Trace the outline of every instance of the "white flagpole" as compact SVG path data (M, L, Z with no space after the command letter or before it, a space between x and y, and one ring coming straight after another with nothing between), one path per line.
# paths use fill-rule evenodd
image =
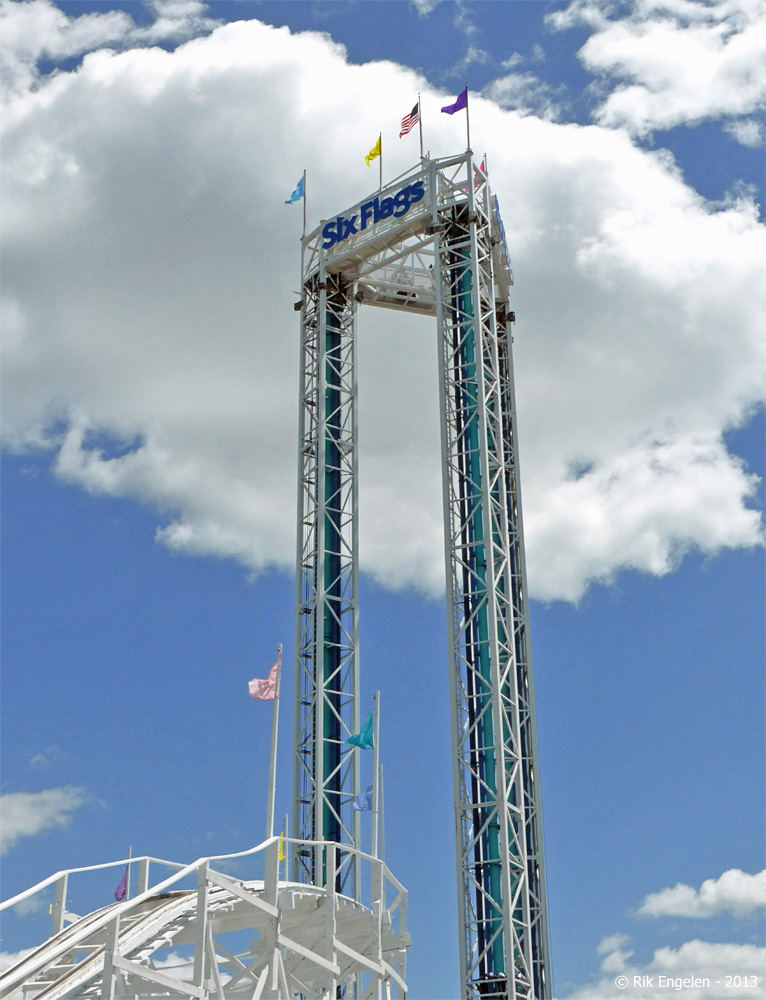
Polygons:
M378 858L378 828L379 806L379 778L378 774L379 762L379 725L380 703L380 691L375 693L374 706L374 742L373 749L374 753L373 766L373 793L372 842L371 855Z
M421 161L423 158L423 140L422 121L421 100L421 96L418 92L418 113L419 129L420 149L420 153Z
M380 860L385 862L385 837L384 814L383 774L383 764L379 765L379 798L380 820Z
M306 180L307 173L304 168L303 177L303 233L302 235L304 239L306 235L306 201L307 197L306 186L307 181Z
M467 149L470 150L470 136L469 113L468 90L468 86L466 82L465 88L466 96L466 118L467 140Z
M383 191L382 190L382 165L383 161L382 144L382 131L379 135L380 150L379 163L379 190Z
M288 816L286 813L283 820L284 840L280 838L280 844L282 849L283 859L282 857L285 867L285 878L287 878L288 866L288 859L287 846L285 842L289 835ZM279 851L278 853L278 865L279 863Z
M268 788L266 838L273 837L274 828L275 792L278 725L278 714L281 674L281 665L282 643L278 647L278 662L275 693L273 709L271 747L269 779Z
M130 898L130 861L132 857L132 845L130 845L128 849L128 863L126 871L126 893L125 898L126 900Z

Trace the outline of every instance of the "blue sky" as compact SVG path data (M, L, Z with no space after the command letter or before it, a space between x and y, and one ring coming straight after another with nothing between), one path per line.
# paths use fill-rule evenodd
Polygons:
M485 156L501 206L515 271L515 343L554 981L558 1000L613 998L616 974L763 975L764 759L763 78L765 4L755 1L392 3L3 3L4 57L2 675L3 898L63 868L145 853L180 861L249 848L263 837L270 712L247 697L247 680L268 671L279 641L292 662L298 363L294 291L299 280L300 207L283 205L307 168L309 226L346 208L378 183L362 158L382 130L385 175L392 178L417 160L417 135L398 140L398 123L421 91L425 144L437 156L463 149L463 124L437 110L469 83L473 148ZM435 334L430 323L373 310L360 316L363 704L381 689L387 861L409 890L413 943L408 978L412 1000L450 1000L457 996L456 906L442 568ZM285 677L277 814L290 808L291 678ZM6 921L0 951L12 955L45 933L40 912ZM685 989L686 1000L756 996L760 987ZM112 898L108 875L101 890L72 904L88 910Z

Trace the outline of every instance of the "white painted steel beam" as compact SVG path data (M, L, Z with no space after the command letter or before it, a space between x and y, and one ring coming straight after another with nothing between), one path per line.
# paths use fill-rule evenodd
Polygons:
M334 1000L340 987L352 992L360 977L378 975L381 981L371 995L382 1000L391 981L398 983L400 996L404 996L404 965L409 939L406 929L406 894L381 861L359 852L352 860L367 884L381 884L393 900L382 912L379 900L365 905L336 891L335 856L349 853L346 846L308 843L292 846L328 851L329 884L324 887L277 881L271 890L263 879L236 880L215 870L212 863L226 859L202 859L154 885L148 888L135 897L106 907L61 930L34 953L0 976L0 998L22 996L44 1000L109 1000L113 997L191 997L203 1000L251 1000L255 996L277 1000L292 1000L297 994ZM269 867L264 854L278 851L275 837L257 849L235 857ZM179 959L175 968L154 965L169 951ZM44 893L47 882L26 895ZM197 887L184 888L192 878ZM272 893L272 903L264 901Z
M333 553L325 532L332 493L326 489L336 451L327 410L327 325L347 331L351 341L337 378L354 387L354 302L436 317L439 349L453 773L457 828L456 855L460 920L461 994L464 1000L547 1000L551 994L537 759L511 349L513 316L509 299L513 278L497 199L491 193L486 172L469 151L456 157L421 161L420 167L316 230L303 240L301 470L298 568L301 585L298 601L294 818L296 836L320 836L318 805L328 774L321 769L328 756L322 666L327 656L326 629L321 629L327 559ZM350 828L343 815L359 790L358 773L346 770L336 818L345 832ZM342 521L351 527L343 554L355 573L356 500ZM318 879L317 861L295 859L294 878ZM355 458L343 466L347 495L356 497ZM355 436L344 444L350 455L356 455L355 420L350 421ZM349 686L345 691L353 704L358 690Z

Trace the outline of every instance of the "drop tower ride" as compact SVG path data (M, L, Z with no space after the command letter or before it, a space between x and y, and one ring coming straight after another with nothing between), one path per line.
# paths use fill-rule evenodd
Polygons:
M348 846L335 875L337 892L359 899L359 814L350 807L360 788L358 753L344 741L359 730L356 314L363 304L436 317L438 341L444 523L462 1000L549 1000L551 991L528 602L520 493L512 355L511 267L497 199L470 149L455 157L421 160L419 167L316 229L302 243L300 439L292 839L307 846L292 851L292 879L321 886L328 882L320 841Z

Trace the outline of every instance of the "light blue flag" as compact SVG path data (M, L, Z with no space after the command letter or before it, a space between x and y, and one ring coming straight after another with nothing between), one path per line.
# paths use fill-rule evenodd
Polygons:
M362 726L360 733L349 737L345 740L345 744L349 744L364 749L372 749L374 745L372 733L373 717L373 713L370 712Z
M372 803L373 785L370 784L366 791L356 797L352 804L352 809L356 811L372 811Z
M304 196L304 179L305 178L301 177L296 187L289 200L284 202L286 204L290 204L294 203L299 200Z

